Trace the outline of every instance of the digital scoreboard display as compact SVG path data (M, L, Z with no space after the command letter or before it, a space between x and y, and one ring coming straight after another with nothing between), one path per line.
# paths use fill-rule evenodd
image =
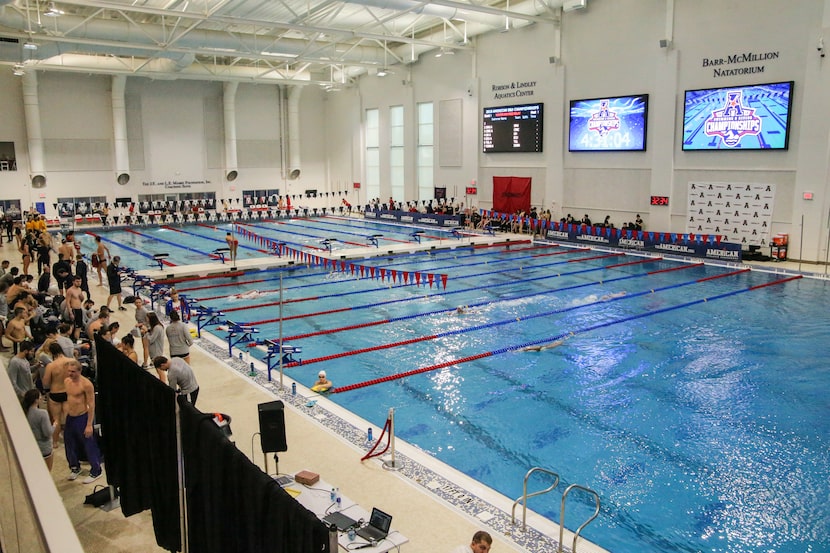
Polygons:
M621 151L646 151L646 144L648 105L648 94L639 95L571 100L569 114L569 152Z
M532 152L542 152L543 142L543 103L495 107L488 107L483 109L482 141L483 153Z
M737 151L756 150L787 150L788 146L792 103L793 81L783 82L685 91L682 147L684 151L703 150Z
M669 196L657 196L651 195L651 206L669 206Z

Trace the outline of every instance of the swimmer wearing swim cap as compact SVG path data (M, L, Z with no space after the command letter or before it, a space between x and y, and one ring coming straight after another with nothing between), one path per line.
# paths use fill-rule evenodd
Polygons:
M323 392L327 391L332 388L333 384L330 380L327 379L326 371L321 370L318 374L318 380L314 384L311 389L316 392Z

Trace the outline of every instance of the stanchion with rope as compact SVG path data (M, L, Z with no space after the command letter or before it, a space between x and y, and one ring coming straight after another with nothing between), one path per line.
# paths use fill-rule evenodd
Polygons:
M395 449L394 426L394 408L390 408L388 416L380 435L377 440L374 446L361 458L361 462L374 457L380 457L390 450L390 459L383 459L383 468L389 470L400 470L400 464L396 461ZM387 431L389 435L386 445L381 451L376 451L380 446Z

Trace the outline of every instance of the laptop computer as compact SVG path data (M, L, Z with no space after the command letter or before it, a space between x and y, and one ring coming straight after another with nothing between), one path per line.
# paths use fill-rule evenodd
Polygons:
M368 541L378 541L385 538L388 535L392 520L392 516L382 511L375 507L372 511L369 522L369 524L357 530L357 535Z
M357 525L357 521L356 521L350 517L339 512L333 512L321 519L328 525L334 524L340 532L345 531Z

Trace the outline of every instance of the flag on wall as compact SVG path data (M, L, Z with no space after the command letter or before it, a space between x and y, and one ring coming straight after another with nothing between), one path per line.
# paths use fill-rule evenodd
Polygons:
M531 186L531 177L507 177L493 176L493 210L505 213L514 213L517 211L523 211L527 212L530 210Z

